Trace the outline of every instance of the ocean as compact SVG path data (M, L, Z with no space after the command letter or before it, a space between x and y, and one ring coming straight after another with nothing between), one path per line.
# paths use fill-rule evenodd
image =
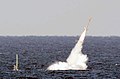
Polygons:
M64 70L52 71L46 70L48 66L55 62L60 61L66 61L67 57L69 56L70 52L76 43L79 37L80 36L0 36L0 79L120 79L120 37L115 36L107 37L101 37L87 36L83 45L82 53L86 54L88 57L89 58L87 63L88 67L87 70ZM19 60L18 69L20 70L16 71L13 71L16 60L16 54L18 54Z

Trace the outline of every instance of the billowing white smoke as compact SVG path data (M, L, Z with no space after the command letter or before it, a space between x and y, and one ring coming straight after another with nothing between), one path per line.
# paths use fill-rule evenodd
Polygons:
M86 63L88 59L87 55L85 55L82 53L82 49L85 37L89 23L91 20L91 18L90 18L88 23L86 27L85 27L83 32L80 37L74 48L72 50L69 56L66 61L68 62L60 62L62 61L58 62L57 62L51 65L46 69L49 70L86 70L87 66Z

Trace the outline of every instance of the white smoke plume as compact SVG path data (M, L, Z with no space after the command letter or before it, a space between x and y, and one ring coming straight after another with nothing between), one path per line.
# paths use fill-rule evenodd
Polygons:
M86 70L87 69L87 65L86 64L88 60L88 59L87 55L86 55L82 53L82 49L85 37L88 27L89 24L91 20L91 18L90 18L88 23L84 28L84 30L81 35L78 41L75 46L72 50L69 56L66 61L68 62L61 62L61 61L54 63L47 68L47 70Z

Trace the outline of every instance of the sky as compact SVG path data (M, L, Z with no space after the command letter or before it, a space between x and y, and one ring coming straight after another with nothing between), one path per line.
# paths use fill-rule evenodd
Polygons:
M120 36L120 30L119 32L120 26L120 0L0 0L0 36L7 36L5 35L14 36L28 36L26 35L44 36L48 35L49 36L53 36L57 35L58 36L71 36L80 35L83 30L83 27L87 24L89 16L92 16L93 18L91 23L90 24L89 29L87 35L92 36Z

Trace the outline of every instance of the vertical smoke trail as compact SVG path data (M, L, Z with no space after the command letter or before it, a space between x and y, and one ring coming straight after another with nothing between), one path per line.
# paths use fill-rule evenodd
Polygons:
M84 30L81 35L78 41L75 46L72 50L69 56L66 61L68 62L57 62L51 65L46 69L48 70L85 70L87 67L86 63L88 59L87 55L85 55L82 53L82 49L85 37L90 21L91 23L91 18L90 18L88 23L84 28Z
M17 71L18 71L18 54L16 54L16 65L14 65L14 70Z

